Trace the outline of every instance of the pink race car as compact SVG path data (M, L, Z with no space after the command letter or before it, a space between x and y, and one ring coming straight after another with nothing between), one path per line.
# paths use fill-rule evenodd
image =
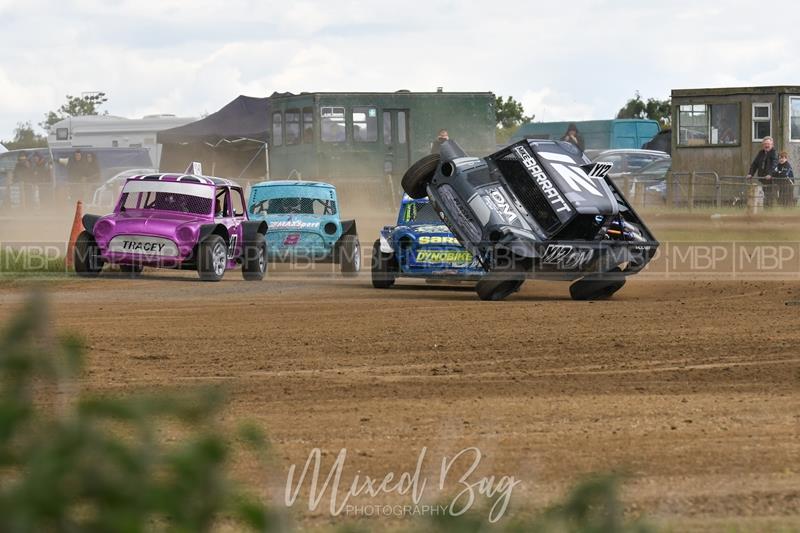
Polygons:
M262 280L267 266L266 221L249 221L242 188L231 180L192 174L152 174L132 177L124 184L113 213L105 216L87 215L83 217L84 230L78 237L74 250L75 271L82 276L97 276L105 263L117 264L123 272L138 276L144 266L164 268L196 269L202 281L220 281L226 270L241 266L244 280Z

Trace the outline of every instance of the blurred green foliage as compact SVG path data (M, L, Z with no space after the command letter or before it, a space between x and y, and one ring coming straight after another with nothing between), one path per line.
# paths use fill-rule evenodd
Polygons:
M118 398L88 397L76 389L84 348L77 338L50 339L42 296L36 296L10 323L0 337L0 532L74 531L121 532L155 531L206 532L222 522L234 524L236 529L271 530L275 520L262 505L239 490L225 472L232 448L213 421L222 400L219 393L207 390L185 395L142 395ZM257 445L260 438L249 429L242 437ZM164 433L168 430L180 433L180 438L171 442Z

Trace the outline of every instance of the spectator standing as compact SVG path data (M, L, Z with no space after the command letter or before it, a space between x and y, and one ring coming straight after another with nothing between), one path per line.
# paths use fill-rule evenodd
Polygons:
M32 192L35 187L39 205L47 204L51 204L53 199L53 184L52 165L37 151L32 158L31 175Z
M788 153L785 151L781 151L778 156L778 162L774 177L777 183L780 205L784 207L789 207L794 206L794 180L793 170L788 158Z
M447 129L441 129L438 133L436 140L432 142L431 147L430 154L439 154L440 152L441 146L444 142L449 140L449 135Z
M570 123L565 134L561 139L563 141L569 142L577 147L582 151L584 150L584 141L578 130L576 123Z
M86 152L86 162L87 178L90 183L98 185L101 177L100 168L95 154L91 152Z
M67 165L69 199L72 201L80 200L84 193L89 171L86 159L83 156L82 152L79 149L74 152Z
M753 175L756 175L764 188L764 195L765 207L772 207L775 203L775 199L777 192L773 178L778 164L778 160L777 153L774 147L774 142L773 138L768 136L762 140L762 148L756 155L750 167L747 178L752 179Z

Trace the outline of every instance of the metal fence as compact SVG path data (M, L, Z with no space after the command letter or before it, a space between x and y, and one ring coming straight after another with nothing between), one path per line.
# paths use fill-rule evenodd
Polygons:
M698 208L727 208L756 209L780 207L787 208L798 207L798 186L791 181L783 179L774 179L768 183L757 178L749 179L745 176L721 176L715 172L695 171L697 172L675 172L660 180L642 180L636 176L620 176L612 178L633 205L638 208L670 207L691 209Z

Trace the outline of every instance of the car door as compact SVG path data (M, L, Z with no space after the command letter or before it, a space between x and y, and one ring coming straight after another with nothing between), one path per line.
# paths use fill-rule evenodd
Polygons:
M247 220L246 207L243 190L239 187L229 187L229 196L231 203L231 226L229 226L229 233L233 241L235 235L236 242L230 247L229 252L231 258L240 257L244 246L243 239L243 223Z
M229 259L235 258L240 250L241 230L241 223L237 221L233 213L230 188L226 186L220 186L216 188L215 201L215 223L225 225L229 235L228 254Z

